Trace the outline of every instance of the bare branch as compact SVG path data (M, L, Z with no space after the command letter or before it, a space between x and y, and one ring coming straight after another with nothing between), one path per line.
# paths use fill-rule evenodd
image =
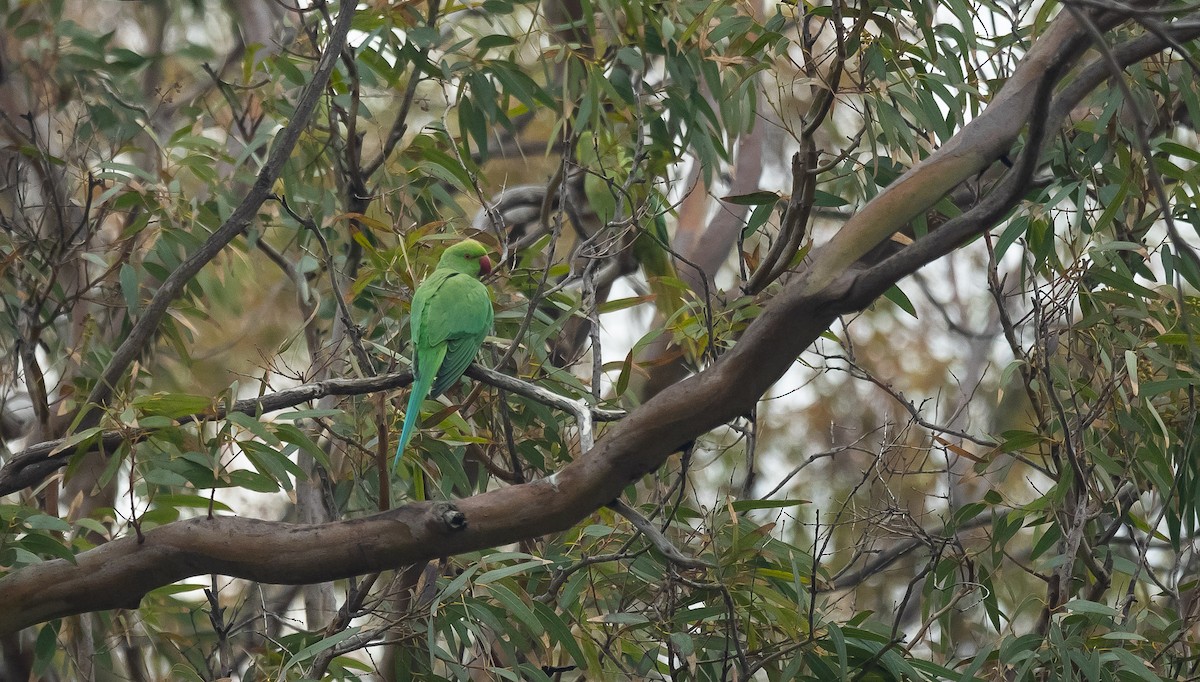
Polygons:
M181 424L223 419L230 413L241 413L257 416L307 403L327 396L352 396L396 389L411 385L412 375L410 369L398 372L357 379L332 379L306 384L255 398L236 401L232 407L216 406L212 411L183 417L176 420ZM625 415L623 411L592 408L585 403L567 398L539 386L475 365L468 368L466 373L469 377L570 413L576 417L580 426L581 438L591 441L594 421L617 421ZM69 440L64 438L41 442L13 455L0 470L0 495L8 494L37 483L51 472L65 465L68 458L78 453L77 448L63 447ZM124 441L136 442L150 436L159 429L141 428L127 428L103 432L90 445L84 446L86 452L112 452Z
M684 568L694 569L713 568L708 562L687 556L674 546L654 524L635 509L619 499L610 502L607 506L628 520L638 531L642 533L659 552L671 562Z

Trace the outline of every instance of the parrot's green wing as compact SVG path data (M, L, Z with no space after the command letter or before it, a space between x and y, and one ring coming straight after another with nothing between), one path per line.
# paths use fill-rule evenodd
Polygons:
M446 350L429 393L430 398L440 395L459 378L473 360L492 326L493 310L487 287L474 277L463 273L451 272L445 274L444 280L433 287L418 316L414 300L414 318L421 321L417 347L418 354L424 354L435 347L444 345ZM422 361L418 371L428 371L434 368Z
M477 241L468 239L446 249L433 273L414 292L411 308L411 335L414 349L413 364L414 379L393 466L397 467L410 437L417 426L421 404L424 399L438 396L459 378L476 355L492 325L493 312L488 289L476 278L490 273L491 265L484 246Z

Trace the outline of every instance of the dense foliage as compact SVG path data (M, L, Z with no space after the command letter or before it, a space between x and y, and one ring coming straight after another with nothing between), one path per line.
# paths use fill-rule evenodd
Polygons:
M310 547L297 542L288 557L262 556L252 535L233 536L223 561L163 555L183 581L149 570L110 577L134 602L114 611L64 607L30 623L0 607L0 679L575 679L1158 680L1196 677L1200 579L1195 543L1200 507L1197 383L1199 186L1200 10L1186 2L733 3L704 0L313 4L255 2L123 3L101 18L93 2L0 2L0 601L30 606L39 574L124 537L147 543L185 519L234 516L330 526L425 500L457 500L549 478L620 431L623 416L667 394L683 377L713 371L773 307L814 291L839 291L810 317L814 342L759 404L719 429L702 428L624 486L624 495L563 532L499 538L485 548L329 583L296 578ZM406 396L410 295L447 244L469 234L493 248L495 324L479 362L523 384L479 374L425 405L422 426L396 472L389 468ZM1029 102L1008 140L986 113L1024 96ZM278 561L280 580L254 580L248 566ZM1063 40L1059 58L1039 63L1038 46Z

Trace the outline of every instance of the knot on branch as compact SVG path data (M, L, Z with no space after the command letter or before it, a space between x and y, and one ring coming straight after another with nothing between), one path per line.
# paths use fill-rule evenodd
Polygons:
M450 531L462 531L468 526L466 517L453 503L447 502L439 502L434 505L433 512L445 525Z

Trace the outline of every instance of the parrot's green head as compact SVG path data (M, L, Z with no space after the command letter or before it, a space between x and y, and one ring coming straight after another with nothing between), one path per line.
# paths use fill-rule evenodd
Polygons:
M444 268L477 277L481 277L490 273L492 268L491 262L487 255L487 250L484 245L473 239L466 239L446 249L439 260L438 269Z

